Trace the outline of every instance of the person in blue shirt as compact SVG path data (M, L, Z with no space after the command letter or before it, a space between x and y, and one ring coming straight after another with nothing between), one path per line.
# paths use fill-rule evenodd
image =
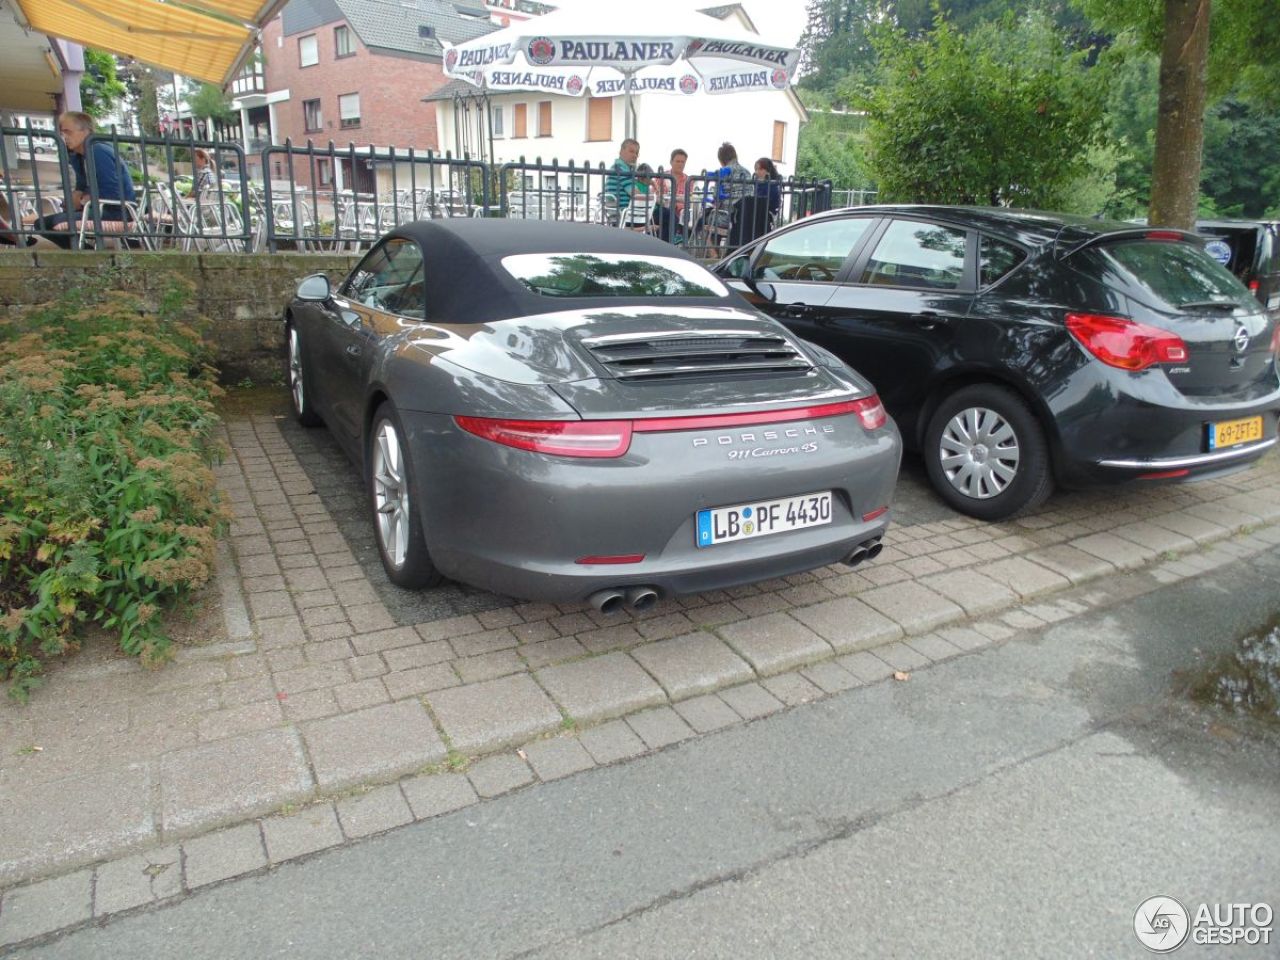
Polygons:
M645 164L636 165L640 148L638 141L632 138L622 140L618 157L609 169L604 185L604 192L615 196L619 212L625 212L634 197L647 195L650 187L650 181L647 175L652 172Z
M90 152L86 143L94 131L94 120L87 113L65 112L58 118L59 131L68 152L74 180L72 199L74 210L46 216L37 221L36 228L58 245L67 249L71 248L73 234L79 229L78 219L80 215L91 216L89 185L86 163L93 162L98 201L135 201L136 194L128 169L106 142L95 142ZM101 203L98 213L103 221L125 219L127 215L120 203ZM59 224L67 224L62 230L56 229Z

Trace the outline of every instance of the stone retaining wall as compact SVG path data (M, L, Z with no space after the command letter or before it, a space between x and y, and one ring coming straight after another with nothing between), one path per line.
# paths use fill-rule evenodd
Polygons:
M230 384L249 378L260 383L280 379L283 341L280 325L282 310L300 278L321 271L335 280L346 274L358 260L360 255L279 253L274 254L86 251L42 251L0 252L0 307L6 311L51 300L68 287L105 272L123 278L122 287L151 299L164 292L171 277L184 277L196 286L195 310L213 320L212 338L222 379Z

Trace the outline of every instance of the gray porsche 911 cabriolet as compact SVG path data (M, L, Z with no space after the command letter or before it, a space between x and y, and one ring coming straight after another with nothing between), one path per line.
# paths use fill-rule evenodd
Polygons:
M620 229L539 221L459 219L415 222L385 235L336 289L320 274L303 279L285 312L289 382L296 418L306 426L324 421L367 477L370 514L386 573L400 587L427 587L446 577L517 597L553 601L590 601L600 610L645 609L662 596L724 588L877 555L887 523L901 452L899 433L868 383L832 355L799 339L752 308L701 266L665 242Z

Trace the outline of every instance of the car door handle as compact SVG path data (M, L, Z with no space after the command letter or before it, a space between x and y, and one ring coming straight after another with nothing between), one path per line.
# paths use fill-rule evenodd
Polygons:
M922 312L911 315L911 319L917 323L923 330L931 330L936 328L946 322L946 318L938 313L931 311L922 311Z
M804 304L794 303L782 306L780 312L781 316L789 318L801 318L812 314L812 308Z
M354 358L358 358L361 354L361 347L357 345L346 345L345 350L347 355Z

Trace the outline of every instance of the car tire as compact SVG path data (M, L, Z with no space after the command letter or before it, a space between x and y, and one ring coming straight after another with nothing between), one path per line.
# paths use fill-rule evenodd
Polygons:
M294 324L289 322L286 327L286 379L290 391L292 408L296 419L302 427L312 427L320 425L322 421L314 411L311 401L309 387L305 376L301 336Z
M368 495L375 538L384 568L391 582L403 588L415 589L437 585L443 578L430 559L418 507L418 492L411 461L407 454L406 436L394 407L386 401L376 409L371 425L366 455Z
M943 400L931 417L924 436L923 453L928 476L941 497L956 510L985 521L1004 520L1042 504L1052 491L1053 481L1046 440L1041 426L1024 400L1011 390L994 384L977 384L962 388Z

